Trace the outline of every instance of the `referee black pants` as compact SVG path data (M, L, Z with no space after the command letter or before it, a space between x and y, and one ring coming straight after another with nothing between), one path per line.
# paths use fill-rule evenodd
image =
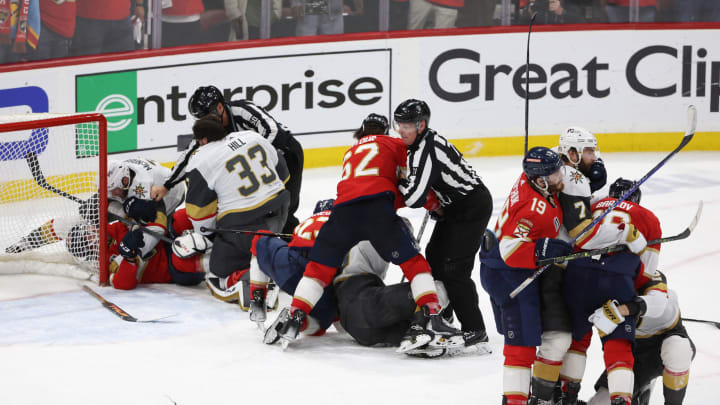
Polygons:
M477 287L471 277L476 255L479 249L482 237L492 213L492 198L490 193L484 185L480 184L473 192L443 209L443 218L436 223L429 243L426 248L426 257L431 267L433 277L443 282L447 291L450 302L450 307L455 313L460 322L463 331L485 331L484 321L478 303Z

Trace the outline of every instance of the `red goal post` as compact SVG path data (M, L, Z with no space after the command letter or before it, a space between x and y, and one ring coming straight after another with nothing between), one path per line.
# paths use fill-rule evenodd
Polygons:
M0 116L0 230L0 274L35 273L66 276L97 281L101 285L108 284L107 209L107 123L103 114L91 113L68 114L32 113Z

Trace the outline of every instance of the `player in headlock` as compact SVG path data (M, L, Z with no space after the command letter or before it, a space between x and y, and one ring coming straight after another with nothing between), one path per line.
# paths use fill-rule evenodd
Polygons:
M667 277L658 270L658 275L637 291L641 299L667 289L668 297L668 303L662 312L651 310L650 316L640 300L618 305L618 311L624 316L635 314L640 316L635 333L635 343L633 354L635 361L633 369L634 374L633 405L648 405L655 378L662 377L664 403L668 405L682 405L689 381L691 363L696 353L696 349L685 328L682 321L677 293L667 288ZM588 405L610 405L607 375L604 371L595 385L596 394L588 401Z
M303 276L295 291L290 311L284 313L283 328L278 332L285 343L295 339L307 316L322 295L324 288L330 284L348 251L361 240L369 240L382 258L399 265L410 282L413 297L418 307L417 318L406 334L399 350L402 352L426 345L435 345L462 344L463 340L459 331L446 324L439 315L440 309L430 268L395 209L404 205L398 190L398 174L405 166L406 154L405 145L401 140L387 136L388 126L387 117L371 113L354 134L356 142L345 154L343 161L343 175L337 187L337 197L331 214L318 236L310 253L310 259Z
M494 235L487 230L480 252L482 286L490 296L498 332L504 336L503 405L549 404L559 375L562 358L570 344L569 319L554 272L563 271L554 265L513 299L508 296L513 290L536 270L536 261L546 258L565 255L572 252L572 247L565 241L557 239L563 216L557 193L563 190L562 162L556 153L545 147L533 147L523 159L523 173L514 185L497 221Z
M264 229L278 233L285 224L290 197L284 186L288 173L284 160L266 139L254 131L241 131L228 134L218 120L208 117L196 121L193 127L194 138L200 145L187 165L188 187L186 201L187 214L193 225L195 233L207 236L214 233L209 229L219 228L253 231ZM224 301L243 303L241 279L249 269L251 256L250 250L253 234L227 231L215 233L207 277L207 286L215 297Z
M205 117L215 118L220 121L228 133L250 130L256 132L266 139L279 152L283 154L289 173L285 186L290 194L290 202L287 220L283 227L283 233L290 233L299 222L294 215L299 205L299 195L301 187L304 155L302 147L289 130L271 116L261 107L248 100L226 100L221 91L216 86L202 86L197 88L189 100L188 105L189 112L196 120ZM156 186L153 190L153 197L160 196L175 184L182 181L188 161L197 147L197 143L191 143L188 150L180 156L173 170L172 174L167 177L162 186Z
M592 204L607 195L603 190L607 182L607 172L603 161L600 157L597 139L591 132L584 128L577 126L571 126L564 130L559 139L557 151L566 167L564 181L566 189L574 184L578 185L581 189L588 188Z
M626 245L629 251L603 255L599 260L584 258L569 261L566 269L564 293L571 314L573 327L573 342L564 360L561 372L563 381L562 388L563 403L575 405L585 367L585 354L590 344L593 325L597 329L602 341L611 400L613 405L626 405L631 403L633 391L633 362L632 348L634 340L637 316L642 308L648 309L651 317L663 312L667 303L667 290L661 287L641 298L637 297L636 290L651 281L656 275L660 244L646 246L646 240L661 238L660 223L651 211L639 205L641 193L637 188L631 195L577 242L576 247L583 249L591 249L620 244ZM619 178L610 187L610 197L593 204L593 216L598 216L634 187L635 183ZM622 304L628 304L634 308L630 317L622 315L617 306Z

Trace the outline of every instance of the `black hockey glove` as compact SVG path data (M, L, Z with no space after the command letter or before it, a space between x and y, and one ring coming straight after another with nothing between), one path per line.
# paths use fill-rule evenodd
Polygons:
M573 252L573 247L565 241L559 239L545 238L541 238L537 240L535 248L535 253L538 261L551 258L568 255Z
M140 254L139 249L145 246L143 234L140 229L138 229L131 231L127 232L123 238L118 248L120 255L127 259L133 259Z
M139 199L135 197L130 197L125 200L123 204L123 210L129 217L139 222L148 223L155 221L157 214L158 203L152 200Z
M97 193L95 193L88 199L82 202L79 207L79 214L87 224L95 226L99 226L99 197Z
M593 163L590 169L589 177L590 183L591 192L594 192L600 189L606 184L607 180L607 174L606 169L602 160L599 159Z

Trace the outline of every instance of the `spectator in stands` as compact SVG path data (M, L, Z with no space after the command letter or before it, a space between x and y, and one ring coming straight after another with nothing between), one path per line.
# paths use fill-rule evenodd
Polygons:
M59 58L65 57L69 55L71 42L74 35L76 22L76 3L72 1L59 2L56 0L40 0L41 31L42 35L39 40L37 49L32 56L32 60L41 60Z
M293 13L296 19L296 36L306 36L319 35L340 34L344 34L344 28L343 11L344 7L343 0L292 0Z
M609 23L620 23L629 22L630 8L630 0L602 0ZM639 22L654 22L656 18L657 8L657 0L638 0L639 6Z
M244 40L248 39L248 28L246 14L248 0L224 0L225 13L229 21L230 28L229 39L230 41L239 40Z
M406 30L407 28L409 8L409 4L408 0L390 0L390 12L389 30Z
M674 0L674 11L678 21L688 22L705 21L720 21L720 1L716 0Z
M532 10L538 13L536 17L535 23L540 24L566 24L583 23L584 19L579 15L564 7L564 0L535 0L531 5Z
M409 0L408 29L441 28L451 28L455 27L457 17L459 9L465 5L465 0Z
M260 38L261 4L263 0L247 0L246 20L248 27L248 39L256 39ZM271 0L271 24L273 24L280 20L283 15L283 0ZM274 29L271 29L271 33L275 33Z
M204 11L203 0L173 0L171 7L163 9L162 16L162 47L168 47L188 45L202 44L204 31L200 21L201 15Z
M494 20L494 12L499 0L474 0L472 1L467 1L464 6L458 10L458 15L456 25L458 27L467 27L490 26L495 25Z
M203 43L212 43L228 41L231 29L225 6L225 0L201 0L205 10L200 16L200 22L203 29L203 37L200 42Z
M9 63L29 60L30 51L37 48L41 30L40 11L38 0L12 0L8 1L0 1L0 63Z
M97 0L76 0L77 6L77 14L75 34L73 38L70 51L73 56L114 52L130 51L135 49L133 38L133 26L131 20L131 0L104 0L100 6ZM144 0L135 0L134 14L137 18L144 19Z

